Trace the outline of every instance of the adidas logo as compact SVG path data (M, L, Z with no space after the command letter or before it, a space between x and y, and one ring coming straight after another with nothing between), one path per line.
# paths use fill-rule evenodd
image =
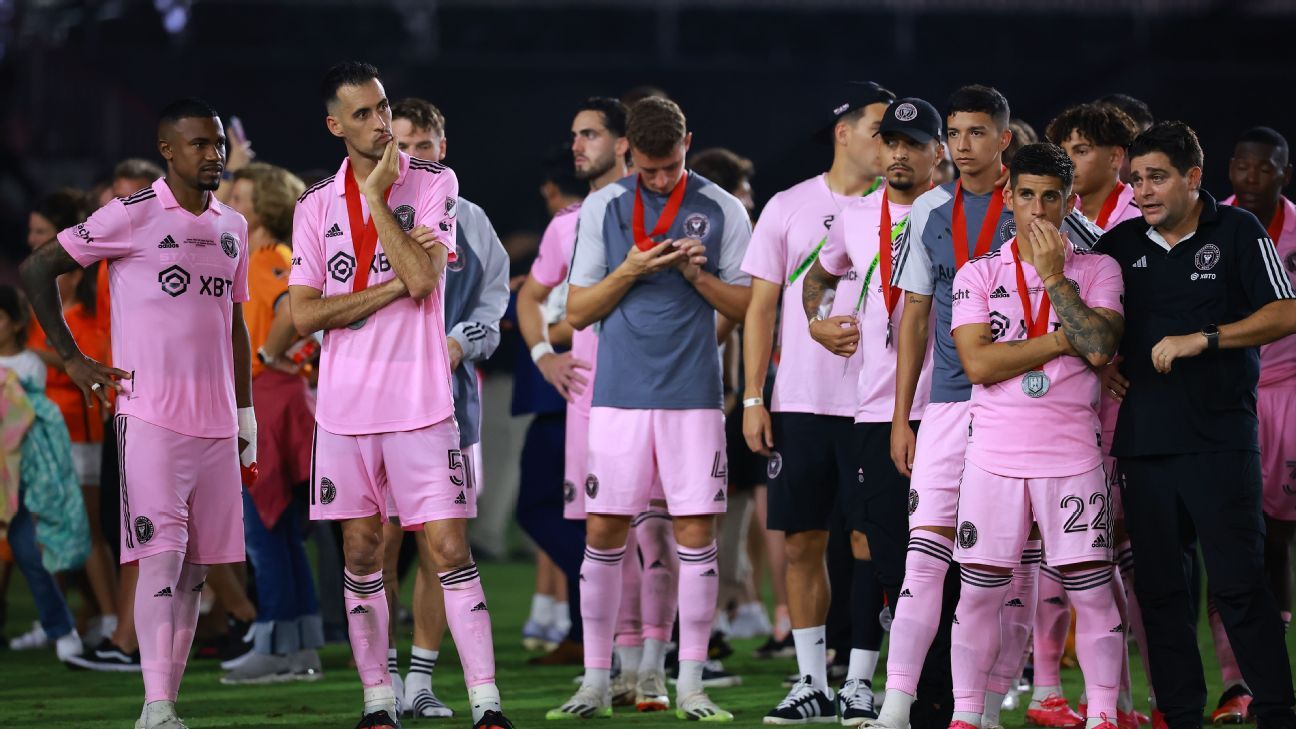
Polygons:
M1051 597L1045 598L1044 602L1053 605L1057 606L1061 606L1065 605L1065 601L1063 598L1054 596L1056 597Z
M337 223L334 223L328 231L326 232L325 237L334 237L341 236L343 233L340 227Z
M483 602L479 602L472 608L471 608L470 612L488 611L486 604Z
M1108 632L1112 633L1124 633L1125 629L1123 624L1119 624L1113 628Z
M1024 607L1023 603L1019 598L1014 598L1005 603L1005 607L1015 607L1019 608Z
M1132 266L1132 268L1147 268L1147 261L1146 256L1141 256Z
M168 235L156 246L160 249L175 249L179 247L171 235Z
M990 298L1007 298L1010 296L1005 287L1001 285L994 290L990 295Z
M465 494L462 490L457 497L454 502L457 505L466 505L466 499Z
M155 593L154 597L165 597L169 598L173 596L173 594L170 586L167 586Z
M821 638L814 644L817 645L824 645L826 641L822 638Z
M716 493L713 499L714 502L725 502L726 498L723 488Z
M1108 548L1110 545L1106 533L1099 533L1095 538L1091 544L1091 548Z
M898 598L913 597L913 596L909 589L905 588L899 593Z
M717 572L714 568L710 568L701 574L701 576L706 577L714 577L719 576Z
M204 589L205 585L205 580L195 586L192 591L195 592L200 592Z
M650 569L663 569L666 567L663 562L659 559L653 561L649 568Z
M349 612L350 615L359 615L368 614L369 610L362 605L358 605Z

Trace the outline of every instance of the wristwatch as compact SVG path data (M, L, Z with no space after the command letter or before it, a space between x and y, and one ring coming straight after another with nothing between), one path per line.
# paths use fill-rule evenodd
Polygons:
M1219 349L1219 339L1220 331L1217 325L1209 324L1202 328L1201 333L1207 340L1207 350L1212 351Z

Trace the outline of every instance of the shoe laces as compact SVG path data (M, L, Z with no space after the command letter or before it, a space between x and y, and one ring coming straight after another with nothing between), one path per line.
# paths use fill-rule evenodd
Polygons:
M818 692L813 686L812 680L810 676L805 676L794 685L784 699L778 704L776 708L780 709L796 707L811 701L815 698Z
M842 698L843 702L848 708L865 709L873 708L874 698L871 688L860 679L850 679L843 686L839 694Z
M1051 694L1040 702L1040 707L1047 709L1058 709L1063 708L1068 709L1070 708L1065 697L1059 696L1055 694Z
M609 703L604 696L604 691L591 686L582 685L565 705L570 706L577 705L599 707L606 705Z

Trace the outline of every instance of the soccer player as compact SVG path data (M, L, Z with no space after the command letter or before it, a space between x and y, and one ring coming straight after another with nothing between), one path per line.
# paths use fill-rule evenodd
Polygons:
M241 215L213 198L224 164L225 135L217 113L203 101L183 98L164 107L158 122L158 151L166 161L166 174L130 196L107 203L83 223L60 232L57 245L45 245L26 260L20 270L38 320L69 375L87 397L97 396L107 405L106 389L118 390L115 421L121 466L122 562L140 564L134 611L146 698L136 729L179 729L175 704L197 622L200 596L209 565L244 561L240 464L254 467L257 440L251 390L251 351L241 305L247 298L247 223ZM85 357L77 347L62 314L55 277L97 261L106 261L113 284L112 368Z
M382 531L390 493L406 526L421 525L445 597L447 621L462 659L475 727L512 727L502 713L495 680L490 614L465 534L466 520L475 515L472 472L465 462L451 394L453 372L442 311L444 272L455 242L458 184L450 168L399 153L391 129L391 109L375 67L347 61L328 70L320 87L330 133L343 140L348 153L336 174L313 185L299 199L294 220L294 264L289 291L294 323L302 334L324 329L311 492L311 518L342 521L345 563L344 584L352 649L365 691L361 727L398 727L392 681L385 664L390 619L382 578Z
M859 356L854 433L856 487L844 492L843 505L852 529L867 536L873 563L887 588L888 603L894 606L903 577L909 484L891 462L889 445L894 395L895 356L893 331L903 309L899 289L891 286L895 245L906 228L913 201L930 188L938 161L943 157L940 114L927 101L905 97L890 105L877 131L885 146L882 155L887 184L881 189L847 206L834 222L827 243L815 265L808 272L802 298L808 319L815 320L827 290L837 291L842 277L863 270L863 293L846 302L859 330L859 343L842 346L836 328L811 325L811 336L835 354L848 357L858 348ZM847 727L878 717L873 709L872 679L878 657L881 629L875 613L855 616L850 672L839 696L838 715ZM930 385L930 359L926 360L910 413L915 422L920 419ZM877 632L869 646L861 642L875 627Z
M1139 577L1136 588L1146 628L1158 708L1171 729L1199 727L1206 697L1184 556L1192 534L1197 537L1208 575L1208 592L1234 648L1245 681L1255 695L1249 707L1261 729L1296 726L1290 667L1278 608L1265 583L1261 466L1255 398L1260 369L1259 347L1296 332L1296 294L1264 226L1250 212L1220 205L1201 186L1203 155L1195 133L1183 122L1161 122L1139 135L1130 147L1131 177L1143 218L1124 222L1103 236L1098 249L1120 262L1126 285L1125 304L1128 325L1120 346L1128 386L1121 403L1112 451L1118 460L1124 508Z
M718 588L714 516L725 511L726 468L719 355L713 313L741 321L748 301L747 277L738 269L751 232L746 211L737 199L685 168L684 159L691 140L682 111L673 102L654 98L641 101L629 111L626 134L637 174L602 188L583 203L569 282L568 319L578 330L600 321L598 361L590 418L588 473L582 484L586 492L587 540L581 605L585 626L585 676L573 698L548 714L550 718L607 716L611 714L609 679L614 622L621 599L621 567L631 518L645 510L654 479L660 480L672 518L680 563L679 594L690 596L681 603L677 717L707 721L731 721L733 715L714 704L703 691L702 676Z
M892 422L891 455L897 469L912 480L908 506L910 537L904 576L891 630L886 699L877 721L867 723L901 729L909 722L920 670L934 638L941 656L953 606L938 600L953 554L959 480L962 476L971 386L958 357L949 327L954 275L968 259L992 252L1015 234L1012 213L1004 209L1002 152L1010 142L1008 101L995 89L977 84L956 89L947 102L946 121L947 148L961 174L957 183L938 186L916 199L895 260L895 281L903 291L906 305L895 333L897 341L896 399ZM990 681L986 705L991 714L988 724L996 723L993 713L1016 678L1033 618L1035 568L1040 555L1038 542L1029 540L1008 602L1018 601L1003 613L1004 639ZM935 313L932 350L933 364L929 404L924 410L919 442L910 424L919 381L927 351L928 323L934 305ZM1096 231L1076 212L1062 222L1074 242L1086 247L1096 239Z
M1296 459L1296 429L1287 426L1293 410L1293 387L1296 383L1296 340L1289 337L1261 347L1261 373L1257 393L1257 409L1263 485L1263 507L1266 525L1265 568L1271 591L1277 597L1283 622L1290 625L1292 606L1290 550L1296 528L1296 501L1289 463ZM1254 214L1266 228L1289 279L1296 275L1296 208L1281 192L1291 179L1288 142L1276 130L1259 126L1242 133L1229 164L1229 178L1234 193L1221 204L1234 205ZM1225 689L1211 718L1217 723L1246 721L1251 696L1230 646L1219 613L1211 606L1208 614Z
M477 489L481 484L480 428L481 406L475 365L493 354L500 340L499 322L508 306L508 256L484 210L462 196L457 201L456 258L446 268L444 308L456 419L460 432L460 447ZM420 557L413 595L414 634L409 673L404 681L392 680L406 713L421 718L452 717L453 711L432 692L432 676L446 628L445 605L424 530L415 533ZM427 100L407 97L392 106L392 132L400 150L420 159L440 163L446 155L445 117ZM388 566L397 564L401 532L388 523L385 533ZM389 672L396 659L396 647L388 650ZM384 569L384 580L395 584L397 575Z
M768 457L768 528L785 532L789 610L800 680L766 718L767 723L799 723L836 717L835 691L827 685L826 629L830 593L825 562L831 512L856 487L852 417L856 408L854 384L860 366L858 357L840 358L814 343L810 331L823 326L853 352L859 334L850 310L862 287L857 275L842 285L835 304L825 307L829 316L809 329L798 325L805 276L820 255L832 223L854 200L876 188L881 142L875 135L894 93L872 82L843 85L826 104L826 129L821 133L833 146L831 169L776 194L764 207L743 262L743 271L752 276L752 298L744 325L743 433L750 449ZM768 409L762 391L770 363L779 298L783 296L781 356ZM857 553L865 550L862 533L854 538ZM876 616L853 616L857 620L875 620Z
M1070 107L1052 120L1045 131L1047 139L1065 150L1075 169L1074 193L1080 197L1079 208L1086 218L1105 231L1126 220L1139 215L1132 187L1122 182L1119 173L1126 160L1126 150L1138 132L1135 122L1117 107L1093 103Z
M1006 202L1014 217L1018 236L997 251L971 260L954 276L951 326L959 357L972 386L965 464L959 489L957 559L961 565L962 588L951 637L955 701L952 728L980 727L987 697L986 682L1000 639L995 629L1032 523L1037 523L1050 564L1059 571L1077 615L1077 645L1088 698L1086 727L1113 729L1126 633L1117 607L1107 478L1103 467L1098 415L1099 369L1111 360L1123 329L1120 268L1113 259L1072 246L1057 229L1072 207L1073 165L1060 146L1036 143L1022 147L1011 163Z

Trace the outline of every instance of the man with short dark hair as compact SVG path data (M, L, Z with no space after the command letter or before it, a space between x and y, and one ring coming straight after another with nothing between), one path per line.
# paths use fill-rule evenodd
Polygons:
M20 268L35 313L68 374L87 397L97 396L107 405L106 388L117 390L115 422L121 472L122 562L139 562L134 609L146 699L136 729L181 729L175 703L198 619L199 599L210 565L244 561L240 464L251 469L242 480L255 479L256 425L252 407L250 344L241 306L247 299L247 223L240 214L215 199L225 159L225 134L216 112L202 100L184 99L169 104L159 116L157 149L167 162L167 173L142 190L109 203L81 224L60 232L57 245L41 246ZM122 284L113 294L112 336L114 369L82 355L62 316L57 276L101 260Z
M1255 397L1260 368L1259 347L1296 331L1296 294L1263 224L1247 211L1220 205L1201 186L1203 155L1195 133L1183 122L1161 122L1139 135L1131 146L1131 179L1143 219L1126 221L1103 236L1097 249L1120 262L1126 285L1127 328L1120 344L1128 387L1121 404L1112 451L1118 460L1123 502L1139 578L1136 589L1143 613L1158 705L1171 729L1199 728L1206 698L1188 582L1183 566L1184 550L1195 533L1207 568L1209 594L1238 657L1242 673L1255 696L1250 707L1261 729L1296 726L1290 665L1277 606L1265 583L1261 467Z

